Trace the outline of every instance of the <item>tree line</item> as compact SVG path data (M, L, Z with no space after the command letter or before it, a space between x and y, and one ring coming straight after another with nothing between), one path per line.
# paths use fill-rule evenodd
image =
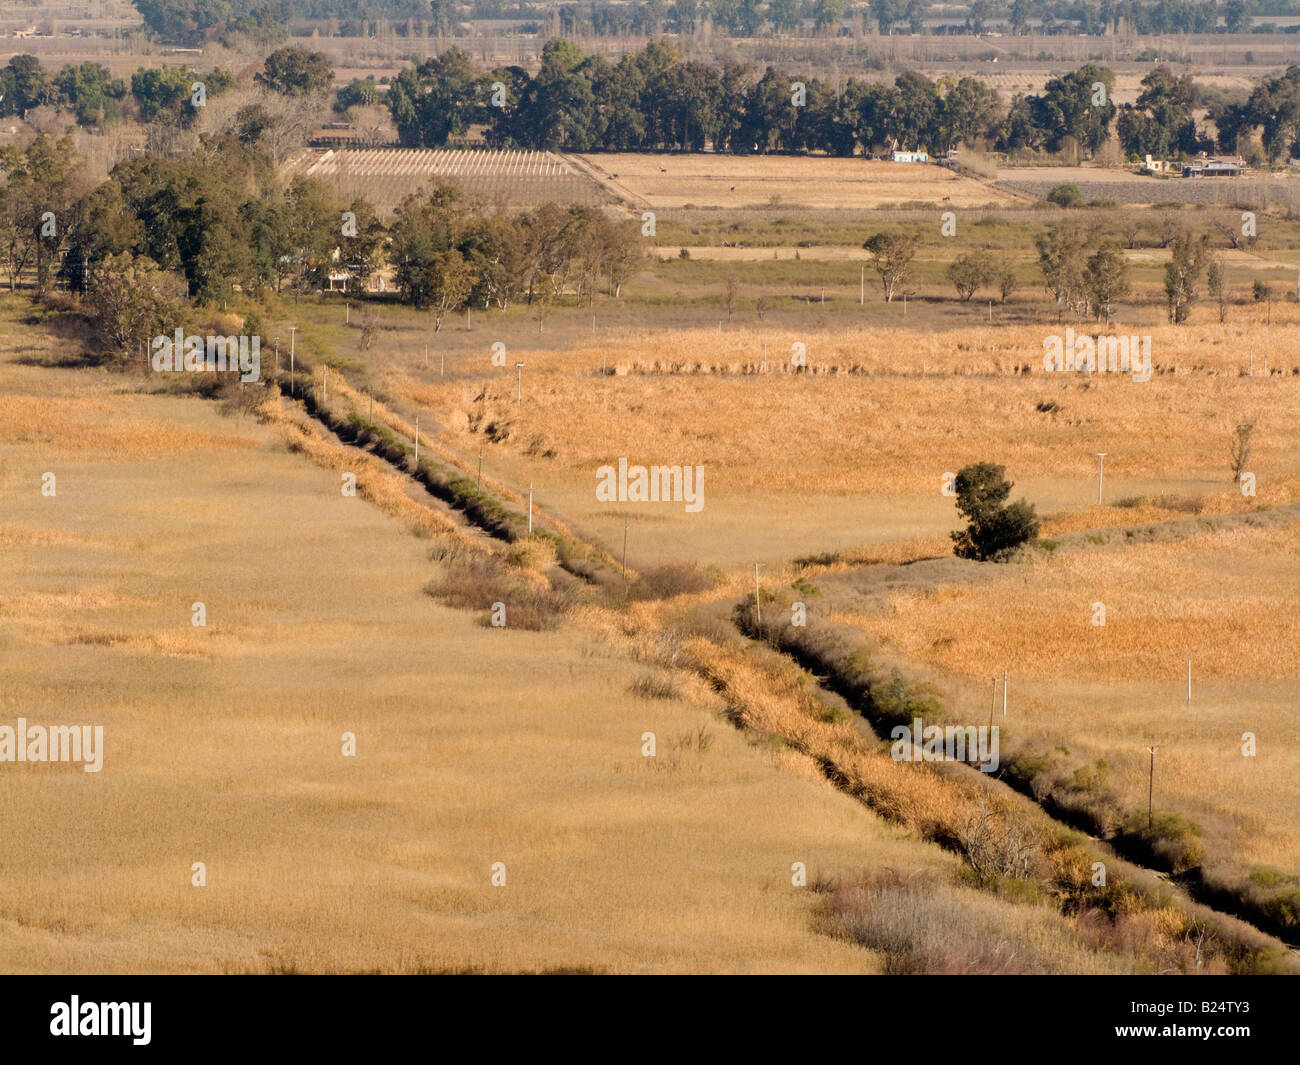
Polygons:
M36 56L15 54L0 71L0 115L27 118L38 108L46 107L72 111L79 126L102 126L133 116L145 122L161 119L185 126L196 112L193 104L195 79L201 80L205 97L217 97L235 83L233 74L218 68L199 77L192 72L179 67L139 68L129 81L112 76L107 68L92 61L67 65L53 73L44 68Z
M631 3L602 1L553 5L515 0L288 0L134 0L149 35L165 43L195 45L214 40L236 45L240 38L266 43L284 39L293 21L345 36L371 36L384 29L398 36L468 34L475 20L521 20L533 32L552 26L564 35L628 36L693 35L707 25L728 36L741 38L814 34L834 36L847 26L878 28L881 34L982 34L998 26L1011 34L1100 35L1125 23L1143 34L1247 32L1255 15L1300 15L1300 6L1293 0L1257 4L1250 0L1088 0L974 0L956 9L920 0L647 0Z
M478 123L486 127L485 137L491 146L583 151L702 150L708 145L725 152L821 151L842 156L896 146L935 151L955 143L982 138L1012 146L1059 143L1067 135L1089 136L1113 114L1113 106L1091 104L1093 81L1113 82L1111 72L1090 66L1049 83L1041 102L1013 105L1013 125L994 91L973 77L932 80L916 72L901 73L891 85L850 78L839 91L820 78L768 68L761 73L734 61L718 66L685 58L672 42L655 41L613 63L558 37L545 44L536 76L514 66L482 72L456 47L399 73L385 99L404 147L440 147Z
M678 150L750 153L815 151L844 156L900 147L938 152L962 142L1003 150L1059 151L1070 143L1093 154L1114 134L1128 157L1175 158L1215 150L1234 152L1257 131L1263 156L1271 162L1300 151L1300 65L1260 82L1247 96L1207 88L1161 64L1145 76L1137 102L1118 109L1111 101L1114 72L1092 63L1048 81L1041 93L1017 95L1004 107L996 92L974 77L933 79L915 72L900 73L890 85L851 78L838 90L819 78L729 63L719 66L687 59L671 42L655 41L613 63L556 37L546 43L536 76L514 66L481 72L457 47L400 72L384 94L373 78L357 79L335 91L329 57L295 45L270 52L252 81L276 97L325 101L332 97L336 112L385 102L404 147L440 147L480 123L491 146L585 151ZM207 100L235 87L236 77L221 68L199 75L179 67L141 68L126 82L92 61L50 72L32 55L16 55L0 71L0 115L30 116L41 106L70 110L79 124L100 127L128 116L186 129L197 116L195 85ZM243 117L254 133L269 121L250 107ZM1194 114L1204 107L1209 124L1198 127Z
M1179 157L1211 150L1236 151L1244 137L1257 131L1269 161L1300 152L1300 65L1260 83L1248 97L1206 89L1162 64L1146 76L1137 102L1118 109L1112 100L1114 72L1096 63L1048 80L1040 94L1018 94L1004 107L996 92L974 77L930 79L914 70L898 75L891 85L850 78L838 89L816 77L729 62L719 66L688 59L670 42L655 41L613 63L557 37L545 44L536 76L516 66L481 71L456 47L399 73L385 99L403 146L437 148L478 124L492 147L585 151L679 150L748 153L818 151L842 157L900 147L939 153L956 144L977 144L1003 151L1028 150L1056 153L1070 143L1093 155L1114 135L1127 156ZM374 102L376 85L357 81L340 91L340 101ZM1193 113L1204 105L1215 131L1198 126Z

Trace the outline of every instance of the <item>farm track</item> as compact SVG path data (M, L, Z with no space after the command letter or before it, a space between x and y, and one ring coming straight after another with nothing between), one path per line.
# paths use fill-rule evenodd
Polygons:
M600 170L577 155L556 152L557 156L597 185L617 201L618 206L631 210L641 210L650 206L649 201L637 195L616 180L605 176Z

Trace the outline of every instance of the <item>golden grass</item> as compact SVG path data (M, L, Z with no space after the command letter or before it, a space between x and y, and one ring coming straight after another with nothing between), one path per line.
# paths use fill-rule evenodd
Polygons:
M804 334L781 330L683 331L629 335L613 344L587 341L570 351L519 350L528 367L521 406L509 372L483 369L469 379L431 377L377 367L383 388L442 429L437 444L472 466L481 447L493 486L535 487L536 504L551 516L561 514L573 533L618 555L626 517L633 566L693 559L730 568L762 560L770 566L831 552L848 559L948 553L958 519L952 499L941 495L942 476L975 461L997 461L1044 520L1044 536L1202 514L1231 513L1300 500L1300 383L1296 312L1287 307L1288 319L1255 331L1256 378L1242 377L1250 335L1209 323L1153 329L1154 362L1171 370L1143 384L1115 374L1084 378L1041 371L1043 327L972 327L934 334L868 329ZM623 456L632 462L704 465L706 507L697 515L672 505L611 505L595 499L595 471ZM1229 454L1231 428L1244 419L1257 422L1251 468L1257 479L1255 498L1243 497L1232 481ZM777 362L795 341L807 344L811 375L793 375ZM1107 451L1104 504L1096 505L1097 457ZM765 343L769 373L757 373ZM1262 377L1264 352L1270 353L1270 377Z
M104 724L107 750L101 774L37 765L0 770L0 814L9 828L0 861L0 968L5 971L532 970L869 972L880 967L880 955L813 930L814 894L791 886L791 862L806 861L810 876L847 875L872 864L951 871L952 860L894 830L830 788L804 759L753 747L711 713L719 701L699 684L698 701L637 699L627 691L643 667L607 653L576 629L544 634L480 628L468 614L436 607L422 590L444 545L441 521L425 527L435 538L409 536L415 503L362 460L284 414L267 427L242 423L242 448L204 447L184 454L63 461L70 485L95 485L94 511L48 505L34 488L47 456L33 442L0 442L11 473L6 528L27 547L1 555L7 717ZM213 440L235 430L198 399L142 399L149 420L174 426L175 437ZM341 497L335 472L350 465L370 490L357 500ZM208 628L190 626L190 602L206 601ZM357 759L340 757L342 732L357 733ZM642 732L658 734L658 758L641 757ZM208 887L190 886L192 862L207 862ZM506 862L507 886L490 885L492 862ZM201 656L168 657L175 647L199 647ZM82 522L113 536L80 536ZM706 730L708 748L682 742ZM148 451L124 441L124 456Z
M1019 831L1036 841L1027 885L1022 882L1019 898L1072 897L1079 916L1064 919L1049 907L1007 907L990 899L936 884L924 890L925 906L913 895L880 900L865 914L836 900L822 919L833 933L885 951L888 971L966 972L985 971L1103 972L1145 969L1197 971L1202 963L1185 951L1184 933L1198 921L1219 922L1201 909L1154 887L1153 880L1106 855L1112 888L1126 897L1113 921L1091 910L1099 901L1087 888L1095 855L1029 803L998 793L980 773L944 772L930 764L899 765L846 716L828 717L825 704L812 696L804 673L776 655L694 632L685 602L636 605L621 614L590 608L579 612L583 627L601 632L612 644L648 662L678 661L725 698L731 717L747 731L816 759L846 792L924 839L957 839L982 811L988 811L998 832ZM1229 924L1217 926L1220 947L1235 936L1239 944L1263 945L1256 932ZM1009 945L1018 965L1003 971L991 946L998 941ZM979 923L982 935L953 937L954 926ZM1210 961L1213 971L1224 971L1224 959ZM912 874L894 869L893 874L907 880ZM864 920L876 930L863 931Z
M1296 677L1296 664L1290 652L1300 644L1300 522L1264 528L1241 527L1199 534L1183 541L1128 546L1122 549L1065 553L995 570L995 576L977 584L940 586L924 594L891 595L887 613L842 619L944 670L973 677L985 674L990 661L1002 662L1021 676L1120 681L1167 679L1180 661L1193 658L1198 677L1256 680ZM1105 604L1105 627L1092 624L1096 601Z
M525 970L561 967L624 971L880 971L899 953L828 921L816 895L790 887L790 862L806 861L811 875L847 883L862 867L918 870L948 882L959 861L914 837L937 838L986 796L984 782L896 764L854 725L811 700L805 675L700 637L672 636L676 612L709 597L632 606L624 616L587 605L559 632L494 631L432 603L422 590L447 555L496 549L416 498L406 477L333 439L289 405L272 401L261 412L267 424L221 422L197 399L133 398L132 423L98 461L60 460L75 505L52 507L35 490L50 442L25 436L0 438L9 506L1 533L23 549L0 556L1 614L12 637L0 649L10 701L29 717L103 722L110 742L104 772L0 773L0 815L14 829L0 858L0 969L12 971ZM943 904L1037 958L1034 971L1124 971L1172 964L1191 911L1180 904L1148 911L1141 943L1121 943L1049 908L943 889ZM676 647L694 664L673 698L642 700L632 690L648 669L671 669ZM830 787L817 765L826 756L892 825ZM78 380L68 373L0 367L0 387ZM882 557L909 559L936 541L914 530L880 544ZM130 438L130 431L193 440L190 451L160 454ZM581 435L582 405L551 400L554 424ZM503 494L534 456L498 456ZM436 441L436 454L462 469L465 433ZM463 401L455 385L418 394L421 405ZM1020 800L996 801L999 810L1052 827ZM358 473L359 500L340 496L338 473ZM208 603L208 628L189 626L189 603ZM358 733L360 757L340 758L342 732ZM208 862L209 887L188 885L194 860ZM506 861L508 886L489 885L491 862ZM406 418L386 408L377 412L394 431L406 432ZM639 753L645 730L660 738L655 760ZM629 395L604 428L637 415ZM941 947L932 912L916 934ZM74 851L50 826L78 826ZM359 395L333 383L330 393L358 408ZM572 384L558 368L539 391ZM799 493L787 492L791 514L808 511ZM744 575L731 573L720 591L741 590ZM549 512L572 515L562 490ZM1076 853L1055 848L1049 866Z
M251 447L246 439L216 426L202 432L161 419L133 416L131 411L140 401L116 396L112 402L79 397L0 395L0 442L35 445L49 457L100 457L114 461L165 455L202 448L235 449Z
M1015 479L1077 477L1081 504L1096 476L1096 451L1106 451L1112 499L1136 482L1165 481L1174 493L1190 475L1219 483L1224 494L1233 493L1227 453L1230 428L1246 417L1257 421L1254 462L1259 502L1281 503L1300 497L1295 408L1300 401L1300 375L1242 378L1235 373L1241 351L1226 337L1197 339L1207 346L1176 355L1177 372L1143 385L1118 375L1079 376L1041 372L1043 328L1008 327L926 337L872 332L827 335L675 333L568 353L524 352L531 379L526 403L517 407L507 382L441 384L398 378L393 385L413 400L434 410L462 447L477 439L471 429L495 423L516 451L554 451L559 467L588 474L615 455L643 455L646 460L703 463L717 492L937 494L941 474L980 459L1002 462ZM743 372L758 365L766 342L772 370L795 341L806 343L813 377L774 373L765 378ZM1268 336L1278 364L1300 366L1300 344L1277 329ZM1194 335L1165 329L1153 339L1157 367L1175 340ZM733 369L730 375L661 372L697 364ZM645 369L606 378L592 375L604 359L617 370ZM1033 374L1015 374L1021 364L1037 364ZM1039 411L1038 403L1056 403L1057 411Z

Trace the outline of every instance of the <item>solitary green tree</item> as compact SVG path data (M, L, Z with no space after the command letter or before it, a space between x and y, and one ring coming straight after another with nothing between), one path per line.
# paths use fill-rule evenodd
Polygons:
M1039 523L1033 505L1022 499L1010 505L1005 505L1013 484L1005 479L1003 466L989 463L977 463L965 467L956 475L955 484L958 511L969 521L967 528L949 533L955 544L954 553L959 557L984 561L1004 556L1012 549L1035 538L1039 530Z

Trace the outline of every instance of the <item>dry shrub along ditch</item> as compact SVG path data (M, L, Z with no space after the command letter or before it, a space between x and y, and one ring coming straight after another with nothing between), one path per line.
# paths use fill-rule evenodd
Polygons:
M1206 902L1238 915L1275 935L1294 940L1300 917L1300 891L1289 876L1250 875L1228 851L1207 863L1206 841L1198 824L1172 811L1157 809L1149 826L1145 806L1130 805L1114 787L1104 761L1083 764L1064 747L1039 748L999 719L1001 768L996 775L1056 818L1109 842L1120 853L1131 860L1173 875ZM954 715L933 685L909 686L895 669L887 671L873 663L860 630L830 621L810 619L804 627L788 625L791 604L800 593L787 591L765 595L763 624L758 627L753 618L752 596L737 611L737 621L746 632L785 653L860 711L881 735L920 716L929 724L970 725L970 715Z

